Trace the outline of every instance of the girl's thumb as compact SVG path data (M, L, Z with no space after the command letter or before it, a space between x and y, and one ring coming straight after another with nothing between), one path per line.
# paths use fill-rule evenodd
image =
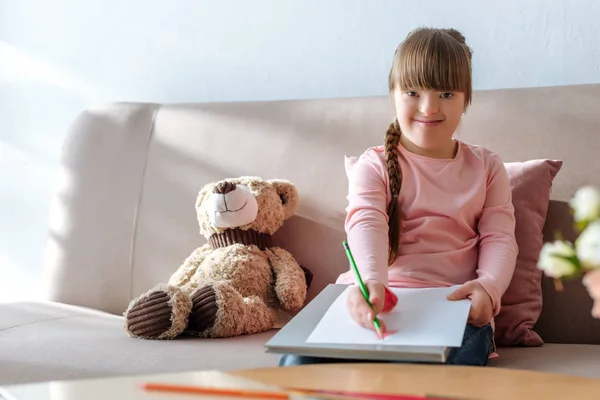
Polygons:
M377 292L372 290L369 294L369 300L374 307L378 305L380 301L380 297Z
M469 287L462 285L449 294L447 297L448 300L461 300L467 298L467 297L470 293Z
M369 301L377 313L380 311L383 306L383 293L380 293L381 291L378 285L374 284L375 285L369 285L367 286L369 293Z

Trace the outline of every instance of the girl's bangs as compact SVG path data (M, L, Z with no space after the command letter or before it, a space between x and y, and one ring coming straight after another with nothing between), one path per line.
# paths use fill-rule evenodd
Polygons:
M469 93L471 89L471 68L469 56L463 47L440 35L418 38L413 41L408 41L401 49L393 73L391 77L396 85L402 90L428 90L460 92Z

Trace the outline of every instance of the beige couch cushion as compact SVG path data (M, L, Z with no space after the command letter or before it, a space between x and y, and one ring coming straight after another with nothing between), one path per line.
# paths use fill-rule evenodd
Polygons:
M227 340L190 338L171 341L148 341L129 338L122 329L123 321L122 317L79 307L48 303L26 303L0 304L0 384L7 384L60 379L75 379L133 374L209 369L228 370L233 368L242 369L277 365L279 356L265 353L263 345L276 330L257 335L232 338Z
M76 379L124 375L211 369L226 370L277 366L279 355L265 353L263 345L274 334L274 330L263 334L225 339L206 339L190 338L167 341L149 341L129 338L122 330L123 322L122 317L78 307L48 302L44 303L28 303L0 304L0 385L62 379ZM600 346L548 344L540 348L500 348L501 357L491 361L490 366L508 368L532 369L540 371L558 372L600 378Z
M559 373L600 379L600 346L596 345L568 344L554 344L548 343L540 347L529 347L523 348L515 347L499 349L500 357L490 361L489 366L495 367L532 370L544 372Z

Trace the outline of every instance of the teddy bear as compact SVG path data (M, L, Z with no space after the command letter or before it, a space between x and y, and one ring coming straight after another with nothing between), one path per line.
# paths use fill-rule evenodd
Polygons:
M272 245L272 235L297 211L298 193L292 182L280 179L264 180L258 177L243 176L206 184L202 187L196 199L196 214L201 233L208 242L192 252L166 283L161 283L131 301L125 312L125 330L131 337L147 339L173 339L183 334L208 338L219 338L258 333L273 328L279 312L296 312L303 306L312 275L308 269L301 267L288 251Z

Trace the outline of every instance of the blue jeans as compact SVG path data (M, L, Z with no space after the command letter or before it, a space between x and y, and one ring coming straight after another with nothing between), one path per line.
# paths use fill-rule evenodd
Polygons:
M481 366L486 366L489 356L493 350L493 330L490 324L478 328L469 324L466 326L461 347L451 349L446 364L458 365ZM346 359L326 358L286 354L281 357L279 366L290 366L307 364L330 363L345 363L368 362L374 362L369 360L358 360Z

